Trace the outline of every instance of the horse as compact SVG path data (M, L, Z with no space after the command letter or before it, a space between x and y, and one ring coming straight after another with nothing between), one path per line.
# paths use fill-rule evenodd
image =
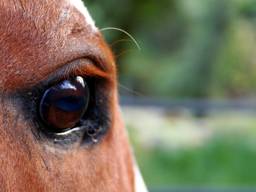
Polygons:
M81 0L61 0L57 1L47 0L34 1L30 0L0 0L0 69L1 73L0 80L0 169L0 191L38 191L42 192L59 191L64 192L68 191L107 192L145 192L146 188L132 153L118 103L117 82L117 73L115 58L89 13Z

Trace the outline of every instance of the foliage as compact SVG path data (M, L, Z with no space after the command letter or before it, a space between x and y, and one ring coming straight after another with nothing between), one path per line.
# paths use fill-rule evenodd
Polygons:
M163 0L159 1L149 0L110 0L106 1L92 0L84 0L99 28L110 27L116 27L126 30L134 36L142 47L142 51L138 51L135 46L125 34L112 30L104 31L103 34L114 51L117 58L119 77L121 84L133 90L132 94L147 96L174 98L229 98L252 97L256 96L256 55L254 47L256 43L256 0ZM136 134L132 130L130 133L141 168L147 183L152 186L159 185L199 185L248 186L256 184L256 164L255 131L247 135L241 134L233 134L233 128L229 133L216 135L202 146L195 148L188 148L180 150L167 150L163 147L148 148L142 147ZM241 120L239 117L230 120L238 127ZM227 125L223 124L221 128L225 129ZM256 126L252 124L251 131Z
M241 136L226 136L220 135L215 137L203 146L198 148L192 148L181 150L174 150L166 151L160 148L141 150L138 145L136 153L143 174L147 183L151 186L217 186L254 186L256 177L256 167L255 163L256 155L256 148L251 143L256 137L246 140Z
M180 97L178 98L191 97L201 98L210 97L232 97L251 96L255 94L255 76L256 78L254 45L256 40L254 35L255 31L256 5L255 0L163 0L159 2L151 0L147 1L143 0L111 0L107 1L87 0L86 2L93 16L96 20L99 28L108 27L117 27L128 31L138 40L142 48L141 52L137 51L135 46L131 41L127 41L128 37L117 31L105 31L104 34L109 42L112 46L117 57L121 83L127 87L145 95L168 97Z

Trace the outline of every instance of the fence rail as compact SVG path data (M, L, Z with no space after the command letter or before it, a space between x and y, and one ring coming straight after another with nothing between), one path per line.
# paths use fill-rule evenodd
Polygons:
M120 98L120 104L124 106L133 106L150 107L154 107L161 108L167 110L174 110L182 108L195 111L203 110L201 111L214 110L228 110L226 109L235 110L246 110L255 111L256 113L256 99L254 100L245 99L227 100L202 100L198 99L176 100L164 100L148 98L134 97L126 97L124 96Z

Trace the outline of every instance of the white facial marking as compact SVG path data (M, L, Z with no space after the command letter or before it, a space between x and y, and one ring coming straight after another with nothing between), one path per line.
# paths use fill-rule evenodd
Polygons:
M97 32L98 30L96 26L95 27L95 23L94 21L90 15L87 9L84 4L81 0L69 0L69 1L79 12L83 14L88 25L90 25L94 32Z
M135 192L148 192L148 191L142 177L140 172L137 166L137 165L134 166L135 182Z

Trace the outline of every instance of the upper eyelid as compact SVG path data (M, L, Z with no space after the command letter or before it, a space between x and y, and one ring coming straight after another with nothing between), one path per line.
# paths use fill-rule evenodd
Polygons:
M109 73L103 71L96 66L94 62L88 59L84 58L80 58L73 61L69 62L65 65L56 70L50 74L49 75L48 74L46 79L42 80L40 84L42 84L44 86L49 86L63 80L68 78L72 76L76 76L91 77L103 78L111 81L113 75Z
M116 76L115 75L114 70L110 71L103 71L103 70L99 68L99 64L94 62L94 61L89 58L85 57L81 57L68 62L52 70L48 73L43 76L45 77L41 79L31 83L31 84L18 88L10 92L9 92L5 94L12 95L31 95L32 93L36 93L37 97L45 90L51 86L60 82L68 78L76 76L81 76L85 78L93 78L102 79L110 85L114 85ZM104 65L105 63L101 64Z

